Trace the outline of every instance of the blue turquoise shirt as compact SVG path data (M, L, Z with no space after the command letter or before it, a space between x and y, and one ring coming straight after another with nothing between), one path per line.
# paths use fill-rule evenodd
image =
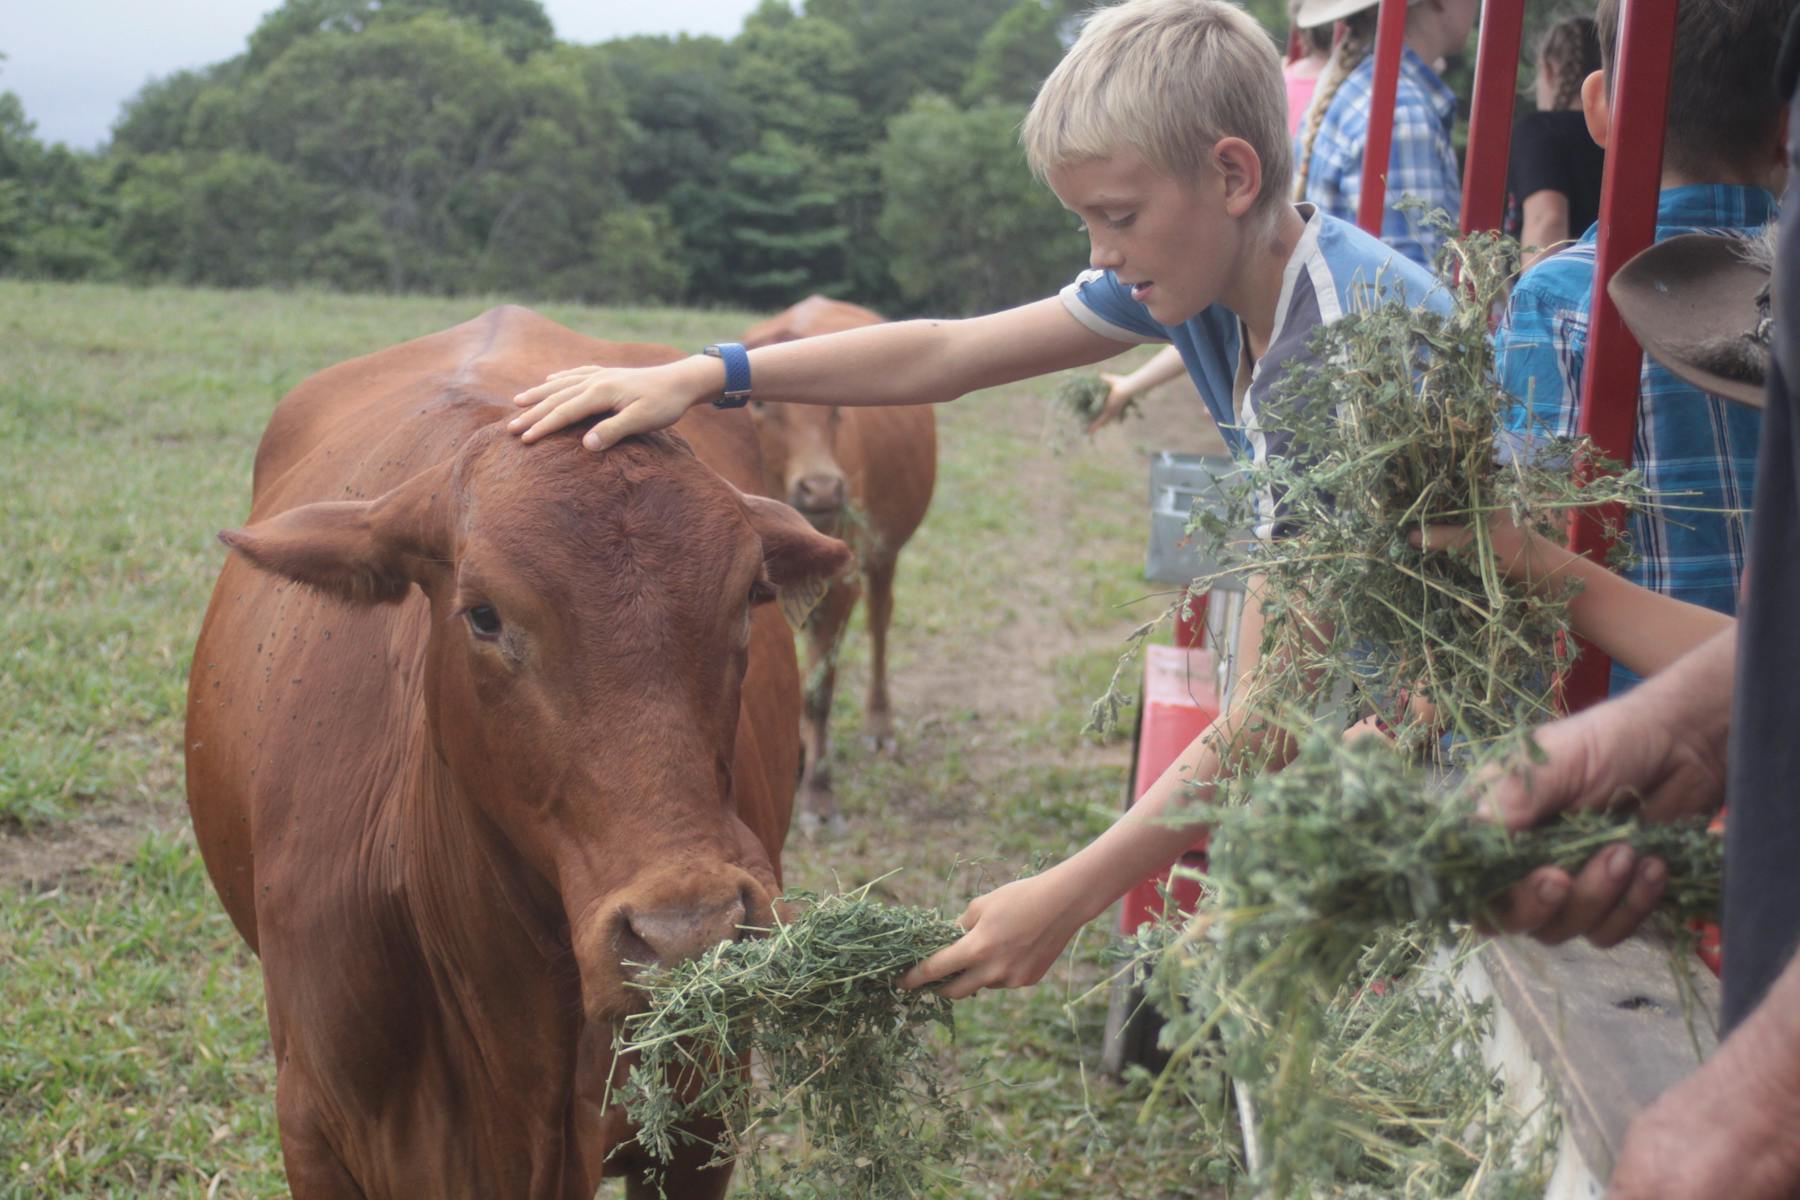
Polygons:
M1727 614L1734 614L1748 543L1748 514L1754 491L1761 412L1700 391L1646 356L1642 369L1632 464L1643 471L1648 490L1665 503L1632 514L1629 531L1637 562L1624 575L1639 585ZM1539 436L1574 436L1578 421L1597 248L1597 225L1570 247L1539 262L1521 277L1494 340L1501 385L1520 402L1507 416L1508 439L1527 447ZM1662 190L1658 206L1656 240L1684 233L1754 231L1776 217L1775 198L1762 188L1728 185L1689 185ZM1620 668L1614 674L1615 692L1634 679Z
M1106 337L1129 343L1170 342L1177 348L1192 379L1234 455L1248 455L1258 462L1293 451L1291 431L1264 426L1259 418L1270 393L1294 364L1313 361L1308 343L1314 330L1352 311L1391 301L1448 313L1451 299L1434 275L1354 225L1301 204L1305 227L1286 265L1269 347L1255 363L1245 363L1241 322L1236 314L1216 303L1180 325L1166 326L1155 320L1111 271L1088 270L1062 290L1066 308L1089 329ZM1258 532L1266 536L1272 530L1272 506Z

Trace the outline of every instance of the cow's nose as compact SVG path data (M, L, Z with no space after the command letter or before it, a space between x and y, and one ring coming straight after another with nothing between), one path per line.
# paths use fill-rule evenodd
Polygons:
M618 948L622 962L649 965L669 964L693 958L721 942L734 941L744 936L741 928L750 909L750 897L746 889L740 889L737 895L723 904L703 908L687 905L648 910L628 908L619 913Z
M846 491L845 480L841 474L815 473L800 477L794 489L795 507L808 510L838 509L843 505Z

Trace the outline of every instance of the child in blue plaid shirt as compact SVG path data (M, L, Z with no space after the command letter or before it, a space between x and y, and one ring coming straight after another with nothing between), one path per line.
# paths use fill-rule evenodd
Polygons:
M1756 230L1775 217L1772 187L1784 166L1779 101L1774 82L1776 50L1793 0L1680 0L1671 78L1656 236L1658 241L1680 233ZM1723 613L1733 615L1748 542L1747 518L1754 487L1761 413L1708 395L1647 357L1643 366L1632 460L1661 504L1633 514L1629 531L1638 562L1625 573L1633 583ZM1596 255L1597 225L1571 247L1537 263L1521 277L1495 338L1501 384L1520 402L1509 416L1503 440L1507 452L1529 453L1534 438L1573 434L1578 425ZM1583 84L1582 101L1591 134L1604 147L1609 133L1608 93L1619 23L1619 0L1601 0L1596 16L1604 66ZM1637 681L1633 674L1615 666L1614 693Z
M1407 195L1422 201L1426 212L1442 209L1454 221L1460 210L1460 171L1450 135L1456 109L1456 97L1430 64L1465 47L1479 6L1477 0L1414 0L1408 10L1403 54L1396 86L1382 240L1428 269L1443 239L1437 229L1421 221L1421 214L1396 210L1394 202ZM1372 102L1377 0L1303 0L1295 24L1308 29L1344 20L1346 30L1316 87L1312 104L1295 141L1296 197L1316 204L1321 211L1348 221L1356 220Z

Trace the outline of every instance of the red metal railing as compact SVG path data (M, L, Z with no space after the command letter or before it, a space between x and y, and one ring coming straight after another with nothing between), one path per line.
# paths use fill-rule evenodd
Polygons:
M1600 208L1597 258L1578 431L1591 438L1598 452L1629 466L1636 429L1642 351L1619 316L1605 288L1616 269L1654 241L1677 0L1623 0L1619 44L1609 105L1610 127ZM1607 696L1611 661L1595 647L1585 643L1564 689L1567 709L1576 711ZM1578 517L1570 544L1575 551L1603 560L1611 541L1607 528L1622 519L1622 512L1589 510Z
M1524 0L1488 0L1483 4L1462 193L1460 222L1463 232L1500 229L1503 220L1518 65L1520 61Z
M1380 237L1385 205L1386 176L1392 145L1392 128L1399 68L1404 39L1408 0L1381 0L1377 31L1370 125L1366 139L1356 224L1376 237Z

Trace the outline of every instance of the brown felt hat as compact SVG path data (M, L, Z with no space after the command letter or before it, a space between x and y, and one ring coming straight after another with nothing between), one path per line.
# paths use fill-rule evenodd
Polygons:
M1769 306L1774 227L1755 236L1684 234L1653 244L1623 265L1608 282L1608 291L1624 320L1646 352L1677 376L1708 393L1762 408L1770 350L1771 323Z
M1294 23L1298 28L1309 29L1335 22L1376 6L1381 0L1301 0L1294 17ZM1409 5L1419 1L1409 0Z

